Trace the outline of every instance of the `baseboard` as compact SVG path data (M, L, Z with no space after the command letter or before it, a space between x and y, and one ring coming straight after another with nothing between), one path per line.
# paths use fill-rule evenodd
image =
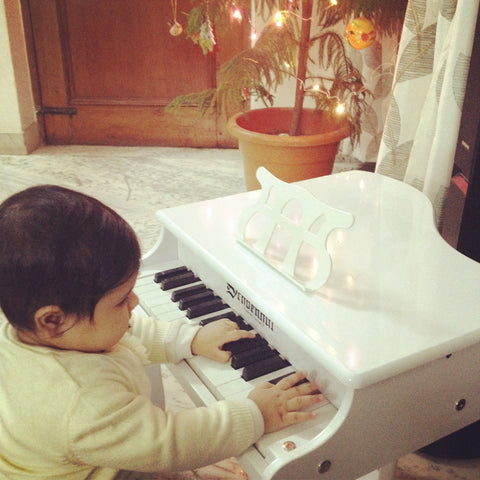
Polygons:
M39 131L38 123L34 122L25 129L23 133L4 133L0 132L0 154L5 155L23 155L28 154L37 149L42 144L42 140Z

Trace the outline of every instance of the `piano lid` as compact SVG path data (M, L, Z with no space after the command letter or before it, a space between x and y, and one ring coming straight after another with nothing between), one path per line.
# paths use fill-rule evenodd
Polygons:
M224 278L234 284L301 347L344 383L356 388L360 388L431 361L480 341L480 297L477 292L480 281L480 265L457 252L442 239L434 224L432 205L426 196L411 186L388 177L361 171L352 171L299 182L301 186L327 205L353 214L355 221L351 228L335 230L327 239L327 248L333 260L330 276L323 286L311 293L303 291L280 275L236 241L237 225L240 213L258 200L261 192L255 191L168 209L158 213L161 222L183 243L211 262Z

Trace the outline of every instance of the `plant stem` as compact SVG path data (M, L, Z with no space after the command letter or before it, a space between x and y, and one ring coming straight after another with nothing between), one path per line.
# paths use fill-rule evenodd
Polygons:
M311 20L312 14L312 8L313 0L302 0L302 7L301 12L302 18L298 56L297 76L296 87L295 101L292 120L290 127L290 136L296 136L300 134L300 126L303 107L305 82L307 73L307 69L308 55L310 43Z

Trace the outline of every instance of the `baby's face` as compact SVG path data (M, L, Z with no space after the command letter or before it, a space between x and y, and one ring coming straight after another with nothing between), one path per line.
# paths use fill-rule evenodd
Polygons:
M137 295L133 291L138 272L135 272L127 281L114 289L108 292L100 299L95 308L93 316L93 322L89 322L94 331L91 332L95 337L92 344L93 348L101 350L108 350L118 343L128 329L132 311L139 303Z
M72 338L73 344L69 345L69 349L87 352L100 352L110 350L122 337L128 329L132 311L138 304L138 298L133 290L138 273L137 272L124 283L105 294L97 303L93 315L93 322L88 318L80 319L68 333L74 334Z
M135 272L127 281L106 293L96 304L92 318L87 316L80 318L74 315L65 315L58 306L44 306L36 314L39 318L36 332L18 330L17 334L20 340L29 344L46 346L66 350L75 350L85 352L100 352L109 351L122 337L128 329L132 311L138 304L138 298L133 290L138 272Z

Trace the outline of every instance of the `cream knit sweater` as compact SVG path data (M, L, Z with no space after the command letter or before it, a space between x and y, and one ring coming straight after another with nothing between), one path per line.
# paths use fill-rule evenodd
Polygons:
M252 401L220 402L208 407L191 409L178 413L165 412L151 403L149 382L143 366L150 361L155 363L175 362L190 355L190 343L197 329L188 325L169 324L146 318L132 319L132 328L110 352L100 354L58 350L39 346L30 346L19 341L15 331L7 322L0 321L0 479L82 480L114 479L120 470L148 472L185 470L212 463L241 453L263 434L263 421L259 410Z

